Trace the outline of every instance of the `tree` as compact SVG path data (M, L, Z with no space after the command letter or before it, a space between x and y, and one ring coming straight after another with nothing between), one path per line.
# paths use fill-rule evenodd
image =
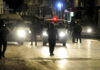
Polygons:
M21 6L24 2L24 0L4 0L9 6L11 8L15 10Z

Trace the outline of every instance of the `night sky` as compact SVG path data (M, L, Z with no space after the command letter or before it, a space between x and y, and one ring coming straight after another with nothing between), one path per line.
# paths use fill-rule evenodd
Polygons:
M21 7L19 6L23 4L23 0L4 0L9 6L10 8L17 9L19 7Z

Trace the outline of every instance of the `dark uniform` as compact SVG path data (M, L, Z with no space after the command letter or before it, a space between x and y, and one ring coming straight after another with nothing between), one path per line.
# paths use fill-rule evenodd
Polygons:
M51 56L55 55L53 54L55 45L56 45L56 37L57 31L54 26L55 25L51 23L47 31L48 32L48 36L49 48L50 56Z
M78 42L79 39L81 44L81 36L82 28L80 24L79 24L77 20L77 24L76 22L73 28L73 29L72 38L73 36L72 41L73 43Z
M81 44L81 36L82 28L80 24L77 24L76 29L76 35L77 43L79 39Z
M33 41L35 41L35 46L37 46L37 39L36 35L37 31L36 33L37 29L36 31L36 25L31 24L33 25L30 26L31 34L31 45L33 45Z
M72 42L75 43L76 33L76 26L75 22L73 22L72 31Z
M7 36L9 32L8 30L4 25L4 24L3 20L0 20L0 58L3 57L5 57L5 53L7 46ZM3 46L3 51L2 48L2 44Z

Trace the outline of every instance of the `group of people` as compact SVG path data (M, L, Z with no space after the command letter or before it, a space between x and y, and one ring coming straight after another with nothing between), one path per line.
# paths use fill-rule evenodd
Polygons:
M72 33L72 42L74 43L78 43L78 39L79 40L81 44L82 40L81 42L81 36L82 28L79 22L80 21L77 21L73 22L74 26L73 24Z
M2 20L0 20L0 58L3 57L5 57L5 53L7 46L7 36L9 32L9 31L4 24L4 21ZM56 44L56 41L57 31L53 23L50 23L47 31L48 32L48 36L49 48L50 56L53 56L54 54L54 48ZM80 24L79 25L79 21L77 21L76 23L75 21L72 31L72 41L73 43L78 42L78 38L80 41L81 44L81 36L82 28ZM37 35L33 33L35 33L35 31L32 31L32 37L33 37L31 40L31 45L33 45L33 38L35 40L35 45L37 45L36 36ZM2 48L2 44L3 46L3 51ZM30 30L34 30L36 29L32 29ZM32 26L32 28L33 28L33 27Z

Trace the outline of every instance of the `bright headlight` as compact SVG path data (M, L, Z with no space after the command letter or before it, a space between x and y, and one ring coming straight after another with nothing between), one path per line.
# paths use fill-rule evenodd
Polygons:
M90 29L89 27L87 30L88 33L91 33L92 31L91 27Z
M29 34L31 34L31 30L29 30Z
M48 35L46 31L44 31L43 34L43 36L48 36Z
M26 35L25 30L18 30L17 33L18 37L23 37L23 39Z
M65 33L64 32L60 32L59 35L60 37L64 37L65 35Z

